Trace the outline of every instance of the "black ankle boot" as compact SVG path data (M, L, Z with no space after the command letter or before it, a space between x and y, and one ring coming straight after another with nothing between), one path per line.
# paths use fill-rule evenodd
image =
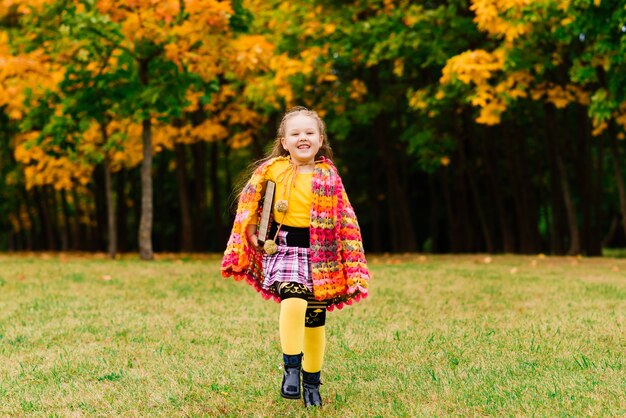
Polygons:
M301 395L300 384L301 376L302 353L297 355L289 355L283 354L284 362L284 372L281 390L281 396L290 399L299 399Z
M306 407L317 406L322 406L322 401L321 396L319 390L321 383L320 378L321 372L311 373L304 371L302 372L303 378L303 393L304 403Z

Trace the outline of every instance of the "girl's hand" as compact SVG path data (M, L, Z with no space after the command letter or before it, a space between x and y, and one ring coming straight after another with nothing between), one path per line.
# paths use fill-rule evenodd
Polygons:
M247 226L246 231L246 237L250 245L258 251L262 250L260 245L259 245L257 232L257 228L255 224L251 224Z
M261 246L260 246L258 241L258 237L255 232L255 234L247 235L248 241L257 251L260 251L261 250Z

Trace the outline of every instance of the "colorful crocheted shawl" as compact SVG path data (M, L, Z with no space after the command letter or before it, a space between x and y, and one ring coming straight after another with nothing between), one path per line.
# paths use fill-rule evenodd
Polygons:
M315 165L312 180L312 201L310 217L310 241L313 289L316 300L327 300L330 312L336 307L340 309L346 304L351 304L367 296L368 292L369 274L364 253L359 225L336 168L330 160L324 158ZM287 157L279 157L265 162L256 169L241 193L233 227L222 262L221 270L224 277L232 277L236 280L245 280L267 299L272 298L279 303L280 299L273 286L268 290L263 288L262 253L248 244L245 233L251 217L255 213L260 214L262 203L261 194L263 190L265 175L270 165L278 159L287 159Z

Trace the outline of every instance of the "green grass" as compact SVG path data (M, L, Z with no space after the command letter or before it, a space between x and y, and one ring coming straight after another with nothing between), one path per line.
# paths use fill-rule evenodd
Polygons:
M278 392L281 375L281 357L277 330L278 304L262 300L249 286L219 277L219 256L178 259L172 255L147 264L130 258L114 261L93 257L46 255L40 257L0 255L0 416L325 416L330 417L399 416L626 416L626 260L511 256L431 256L369 257L372 272L371 297L351 308L329 313L327 353L322 378L323 411L306 411L300 401L283 400Z

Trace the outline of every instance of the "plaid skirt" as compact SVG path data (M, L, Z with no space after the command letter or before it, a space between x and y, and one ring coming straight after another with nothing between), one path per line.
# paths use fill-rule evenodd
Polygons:
M295 247L287 246L286 236L288 232L281 230L278 234L278 250L275 254L271 255L264 254L262 261L264 276L263 288L268 289L277 283L282 282L292 282L304 285L312 292L313 290L311 265L310 260L310 248Z

